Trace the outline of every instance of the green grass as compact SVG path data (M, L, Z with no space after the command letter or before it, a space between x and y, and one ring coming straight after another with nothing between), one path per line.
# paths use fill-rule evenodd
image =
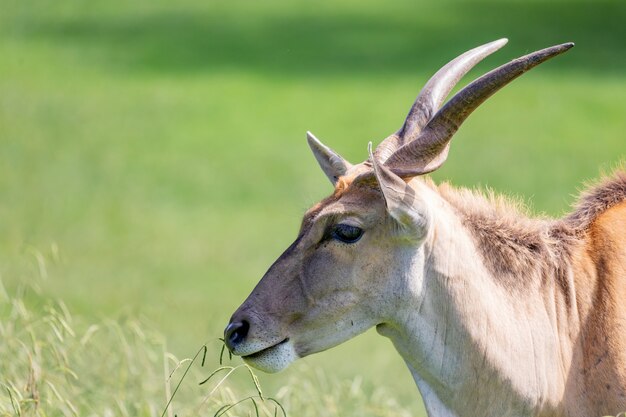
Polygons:
M364 160L368 140L378 141L398 127L420 87L439 66L465 49L506 35L510 45L478 67L474 75L536 48L573 40L577 47L516 81L477 110L455 137L448 162L434 178L468 186L487 186L528 199L537 212L564 213L581 183L616 164L624 155L626 65L626 4L622 1L471 1L467 0L367 2L352 0L233 2L167 1L0 1L0 219L0 274L10 292L24 281L37 282L41 292L28 295L25 302L37 315L50 298L60 298L85 321L117 318L149 322L167 341L168 349L179 357L188 357L204 342L219 337L230 315L267 268L295 236L303 210L331 191L305 144L304 133L308 129L353 162ZM362 376L366 392L374 392L377 386L390 388L402 407L421 412L414 384L390 343L371 332L345 345L303 361L306 367L320 368L342 380ZM269 389L280 388L300 374L298 367L261 380Z
M218 340L204 345L193 358L179 359L167 350L165 337L136 319L88 321L83 317L73 315L62 301L46 300L42 311L34 311L27 306L23 297L36 289L24 285L16 295L0 287L0 311L4 320L0 324L0 356L4 359L0 363L0 416L72 416L167 417L191 415L228 416L285 417L290 416L407 417L411 414L402 408L387 391L379 387L370 392L364 390L361 376L342 381L318 369L297 366L300 376L282 381L283 386L274 393L264 394L255 373L246 365L224 358L225 364L215 354Z

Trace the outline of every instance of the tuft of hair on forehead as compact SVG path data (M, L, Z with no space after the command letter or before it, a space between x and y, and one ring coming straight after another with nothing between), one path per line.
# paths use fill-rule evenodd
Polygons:
M327 206L337 201L349 190L353 188L354 177L342 176L337 181L332 194L317 203L307 210L303 218L301 229L307 225Z
M339 198L349 187L352 183L354 179L353 177L349 177L343 176L338 179L334 190L333 195L335 198Z
M338 198L349 190L359 189L374 190L380 191L380 188L373 170L371 167L366 167L366 170L363 170L353 175L340 177L335 186L334 194L333 195Z

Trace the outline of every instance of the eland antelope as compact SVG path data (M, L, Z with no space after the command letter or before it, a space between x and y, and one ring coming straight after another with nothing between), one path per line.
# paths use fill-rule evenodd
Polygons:
M308 142L320 166L334 186L334 193L306 211L296 240L270 268L249 296L233 315L224 333L228 349L256 368L269 372L279 371L297 359L335 346L373 327L391 341L410 369L430 417L547 416L595 417L626 411L626 172L619 170L582 194L572 213L560 219L531 218L503 198L435 183L424 176L444 164L452 137L471 112L498 90L523 73L572 47L572 42L547 48L514 60L475 80L443 104L456 82L481 60L508 42L504 38L467 51L440 69L421 90L401 129L381 142L364 163L352 165L309 133Z

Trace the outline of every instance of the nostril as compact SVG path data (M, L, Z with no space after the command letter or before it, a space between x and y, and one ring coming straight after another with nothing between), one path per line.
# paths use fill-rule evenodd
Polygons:
M250 327L248 321L244 320L238 322L231 322L227 327L225 331L225 339L229 348L233 348L237 345L244 341L248 333L249 327Z

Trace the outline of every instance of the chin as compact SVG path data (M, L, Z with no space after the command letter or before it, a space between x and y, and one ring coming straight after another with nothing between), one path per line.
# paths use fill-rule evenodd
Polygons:
M288 340L287 340L279 344L250 355L241 357L245 363L254 368L267 373L276 373L281 371L288 367L293 362L299 358L292 343Z

